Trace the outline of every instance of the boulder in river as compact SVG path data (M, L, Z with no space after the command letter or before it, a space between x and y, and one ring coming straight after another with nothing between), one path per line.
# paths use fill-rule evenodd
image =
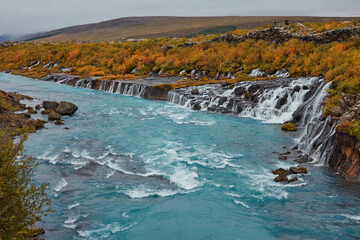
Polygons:
M293 88L294 92L299 92L301 89L302 88L298 85L297 85Z
M55 112L53 110L49 109L41 111L41 114L46 115L46 114L50 114L51 112Z
M55 123L55 125L64 125L64 122L61 120L57 120Z
M59 103L54 101L44 101L43 104L44 109L48 110L49 109L55 111L59 105Z
M295 174L300 174L307 173L307 169L304 167L296 168L298 167L290 167L290 171Z
M28 112L30 114L37 114L37 111L32 109L29 109Z
M275 179L276 182L289 182L289 180L286 174L282 173L283 174L279 174Z
M198 88L194 88L193 90L192 88L191 94L197 95L198 93L199 95L199 89Z
M78 109L78 107L74 104L70 102L62 101L56 109L56 112L61 115L73 115Z
M61 118L60 114L59 114L55 112L51 112L48 116L48 119L49 121L60 120Z
M303 155L297 158L295 161L300 164L310 162L314 160L306 154L304 155Z
M193 110L199 111L200 109L201 111L201 105L197 103L193 105Z

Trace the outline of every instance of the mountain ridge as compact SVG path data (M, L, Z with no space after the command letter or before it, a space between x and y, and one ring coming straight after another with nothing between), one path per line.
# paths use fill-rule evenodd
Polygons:
M25 40L57 41L70 40L117 40L125 38L132 38L136 39L158 37L180 37L196 35L204 32L221 33L237 29L250 29L259 27L264 24L272 24L275 22L293 21L302 22L315 22L338 21L344 20L348 21L358 19L357 17L309 17L297 16L293 17L281 16L243 16L191 17L157 16L149 16L145 17L130 17L120 18L94 23L84 24L61 28L38 34L33 35L24 39Z

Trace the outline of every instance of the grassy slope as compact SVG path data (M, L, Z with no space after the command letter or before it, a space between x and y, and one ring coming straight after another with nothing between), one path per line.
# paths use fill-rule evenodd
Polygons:
M91 24L75 26L59 29L33 36L31 39L51 41L74 40L116 40L122 38L140 38L163 37L179 37L197 34L209 30L214 29L225 26L224 31L229 27L236 27L240 29L250 29L258 27L266 23L272 23L276 21L282 22L286 20L304 22L324 22L332 20L338 21L343 20L351 20L355 18L316 17L279 17L273 16L259 17L255 16L251 17L241 17L232 16L228 17L134 17L122 18Z

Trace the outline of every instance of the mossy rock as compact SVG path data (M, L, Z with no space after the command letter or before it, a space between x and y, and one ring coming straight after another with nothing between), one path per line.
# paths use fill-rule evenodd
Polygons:
M30 110L29 108L28 113L31 114L37 114L37 111L32 109Z
M57 120L55 123L55 125L64 125L64 122L61 120Z
M297 128L295 124L290 122L287 122L285 123L281 126L281 129L284 131L297 131Z
M51 113L54 112L54 111L50 109L46 109L46 110L41 111L41 115L42 114L46 115Z
M48 120L51 121L56 121L61 120L61 115L55 112L51 112L48 116Z

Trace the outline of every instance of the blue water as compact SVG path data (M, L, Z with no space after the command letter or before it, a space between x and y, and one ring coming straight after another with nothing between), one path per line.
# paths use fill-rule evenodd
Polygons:
M294 142L290 136L280 131L278 125L270 125L254 120L204 112L194 112L182 107L164 102L147 100L29 79L0 73L0 90L14 91L39 98L32 101L33 105L43 100L65 100L73 102L79 106L78 112L72 117L65 117L65 126L56 126L52 123L46 124L46 128L31 135L25 145L26 153L36 158L39 162L34 178L35 182L50 182L48 192L52 200L52 208L57 211L44 218L44 222L39 224L46 229L45 239L329 239L355 239L360 237L360 197L359 186L343 182L341 178L324 167L308 165L309 175L299 176L299 182L288 184L274 183L271 170L280 167L290 167L292 163L278 160L274 151L281 152L291 148ZM37 118L44 117L38 114Z

